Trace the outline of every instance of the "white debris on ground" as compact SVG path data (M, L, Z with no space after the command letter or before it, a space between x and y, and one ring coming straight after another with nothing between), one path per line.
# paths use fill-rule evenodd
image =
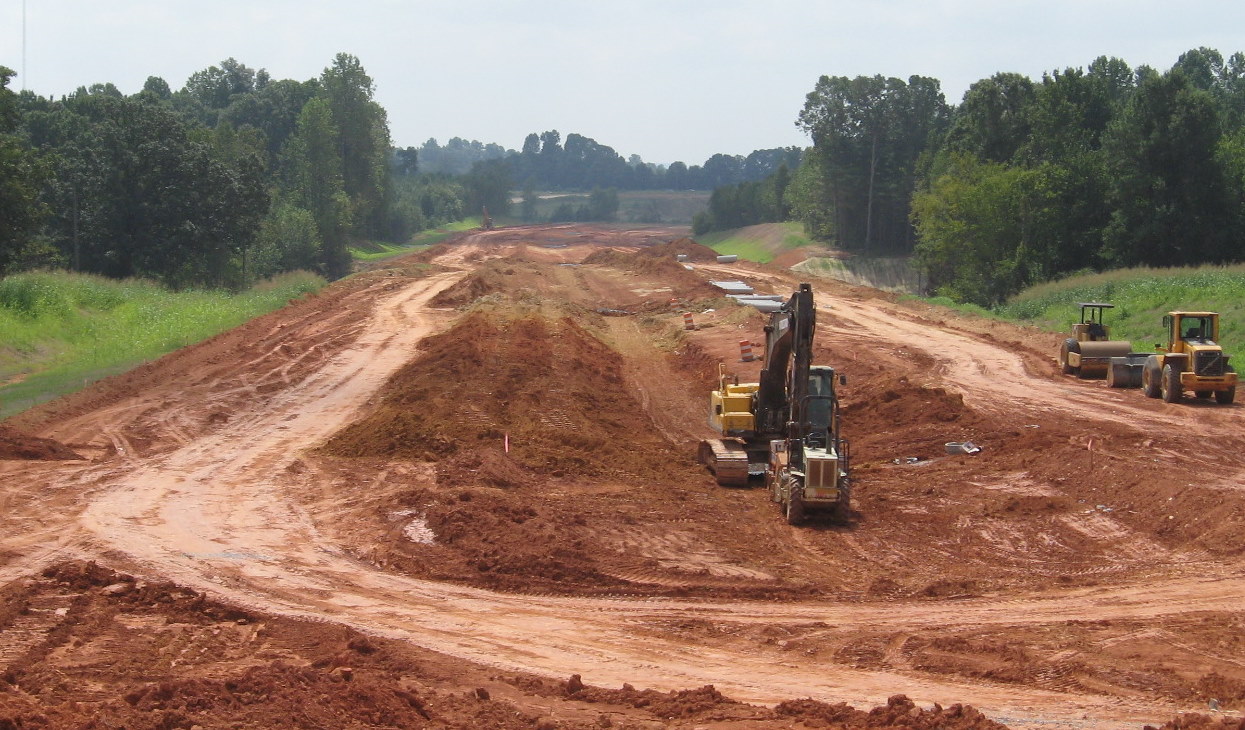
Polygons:
M426 517L415 510L401 510L390 513L390 518L394 520L413 517L407 525L402 530L404 537L413 542L424 544L435 544L435 532L427 525Z

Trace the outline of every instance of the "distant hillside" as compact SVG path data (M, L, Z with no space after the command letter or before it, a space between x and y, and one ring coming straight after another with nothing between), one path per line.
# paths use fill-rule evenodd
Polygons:
M923 282L906 257L868 257L848 254L815 242L806 237L800 222L761 224L702 236L698 241L723 254L735 254L744 259L786 267L794 271L817 277L829 278L890 291L919 294Z
M789 268L795 271L821 277L836 279L852 284L868 286L882 290L914 294L921 294L925 280L912 265L910 257L874 257L850 256L841 258L834 256L814 256Z
M700 191L637 190L618 190L619 207L616 220L623 223L646 223L684 225L690 226L695 215L707 209L710 192ZM538 199L534 220L522 222L546 222L552 220L560 207L568 205L574 208L586 205L591 197L588 193L548 192L537 192ZM521 211L522 197L515 194L511 199L513 217Z

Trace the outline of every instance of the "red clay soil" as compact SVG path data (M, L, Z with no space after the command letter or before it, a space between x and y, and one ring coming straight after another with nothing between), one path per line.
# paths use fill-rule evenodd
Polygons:
M529 727L1110 727L1236 727L1245 704L1245 613L1240 600L1245 564L1245 438L1238 405L1167 404L1060 375L1053 359L1061 336L952 314L824 279L813 282L819 310L815 359L848 377L841 394L855 486L849 515L788 527L763 488L723 489L694 460L719 362L744 382L756 379L761 363L740 361L740 341L763 342L763 317L718 295L708 280L744 278L761 291L790 292L799 282L777 267L719 266L681 232L556 225L477 232L339 283L238 329L9 420L4 426L67 446L85 459L0 461L0 728ZM976 455L947 453L947 441L978 444ZM699 259L691 271L674 261L680 252Z
M647 255L647 250L643 253L610 249L602 249L591 254L583 259L582 264L588 265L608 267L630 272L647 277L659 278L678 291L686 299L721 295L708 285L704 278L677 261L673 254L660 256L661 250L657 251L658 255Z
M650 429L648 420L623 384L620 356L570 318L554 320L538 315L511 317L472 312L445 332L424 340L421 354L388 383L377 411L333 437L324 450L335 456L393 457L433 461L462 452L508 446L508 461L551 477L653 479L669 474L669 465L682 456Z
M82 457L67 446L51 439L29 436L9 427L0 426L0 459L62 460L71 459L81 459Z
M478 311L468 314L447 331L424 340L420 355L392 378L374 412L335 435L322 450L337 457L364 457L435 462L437 485L396 495L397 508L418 509L437 538L437 546L396 542L393 552L373 553L373 557L433 578L461 578L493 588L547 590L577 585L579 591L618 590L629 583L601 573L592 528L600 504L613 502L612 496L592 493L618 483L645 485L634 490L678 493L680 483L703 480L701 472L655 432L623 382L620 356L570 318L551 319L535 314L515 318Z
M692 263L715 263L718 255L714 249L698 243L692 239L687 237L674 240L664 244L635 249L636 255L657 258L664 258L677 260L678 255L686 256L688 261Z
M0 589L0 619L7 627L0 649L24 648L0 672L0 729L129 728L136 730L211 728L563 728L640 727L1001 728L970 707L920 709L901 696L870 712L808 700L788 701L770 709L731 700L712 687L664 692L625 686L615 690L585 685L577 674L561 682L523 673L499 672L415 648L408 643L369 636L326 622L296 620L242 610L173 584L147 581L91 563L69 562L51 565L40 573Z

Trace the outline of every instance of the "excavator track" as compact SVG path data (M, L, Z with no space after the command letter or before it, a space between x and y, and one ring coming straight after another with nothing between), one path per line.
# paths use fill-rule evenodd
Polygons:
M701 441L698 454L699 461L707 466L714 475L719 485L726 486L747 486L749 479L749 458L743 444L736 441L715 439Z

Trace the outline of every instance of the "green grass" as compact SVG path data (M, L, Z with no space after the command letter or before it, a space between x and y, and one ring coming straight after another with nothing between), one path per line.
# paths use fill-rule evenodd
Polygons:
M1134 351L1152 351L1156 343L1165 342L1166 334L1162 326L1162 315L1175 310L1220 312L1221 318L1220 343L1228 353L1245 353L1245 264L1225 267L1205 266L1196 268L1162 269L1139 268L1076 276L1036 286L1022 292L997 309L999 316L1059 332L1070 332L1070 326L1080 318L1079 302L1106 302L1116 305L1104 315L1113 340L1131 340Z
M696 239L701 243L712 248L721 255L737 255L742 259L768 264L778 253L815 244L804 235L802 224L795 221L777 224L769 224L706 234Z
M475 217L448 224L439 228L426 230L416 234L405 244L393 244L377 241L369 241L365 245L348 248L353 260L372 262L422 250L436 244L457 233L480 227L482 218Z
M425 249L428 245L400 244L392 244L380 242L372 242L367 249L351 247L349 249L352 259L359 261L375 261L387 259L395 256Z
M971 303L959 303L948 297L943 296L933 297L922 297L914 295L900 295L900 301L909 301L916 300L962 313L984 318L1011 321L1021 321L1016 318L1006 316Z
M34 272L0 278L0 418L8 416L42 402L74 391L93 381L123 371L177 349L205 339L286 304L290 300L323 287L324 279L305 272L288 273L237 294L220 291L195 291L171 292L152 282L137 280L116 281L89 275L60 272Z
M729 238L717 243L707 244L721 255L736 255L741 259L763 263L767 263L775 257L775 252L766 247L760 242L743 238Z
M450 223L437 229L422 232L415 237L416 242L421 240L421 236L436 237L440 240L450 234L479 228L482 224L482 218L478 216L473 216L460 221Z

